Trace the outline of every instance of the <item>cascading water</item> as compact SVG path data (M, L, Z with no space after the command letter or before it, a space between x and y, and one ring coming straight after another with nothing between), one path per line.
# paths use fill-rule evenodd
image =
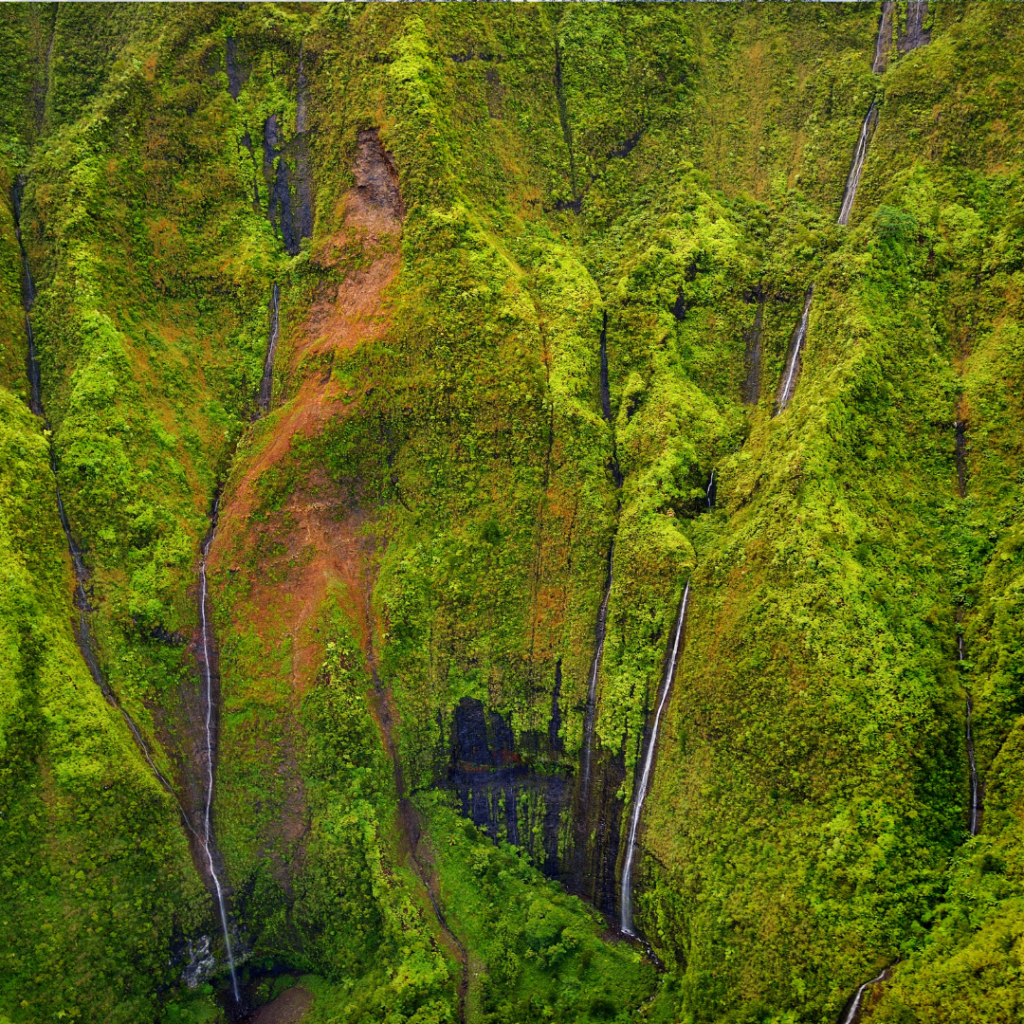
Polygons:
M665 673L651 731L642 763L642 769L635 791L629 826L621 889L621 928L625 934L636 936L633 926L632 878L637 842L637 832L650 781L661 718L670 692L681 648L691 586L688 580L684 591L671 641Z
M845 188L840 212L837 223L843 226L847 226L856 196L871 138L878 121L878 110L877 105L873 100L864 118Z
M706 500L708 509L710 510L714 508L716 496L715 471L713 468L710 475L709 482L706 489Z
M272 289L272 297L270 307L270 326L263 372L259 388L257 402L257 412L254 419L258 419L269 412L271 399L274 363L279 334L279 315L280 289L278 284L274 283Z
M862 1005L864 996L868 989L888 979L891 968L886 968L875 977L861 984L847 1006L840 1020L840 1024L853 1024L858 1018Z
M876 74L884 72L886 68L892 44L893 30L893 17L895 10L895 0L885 0L882 5L882 9L878 32L876 39L876 45L874 59L872 65L872 72Z
M877 103L873 99L864 117L845 186L837 223L847 227L856 198L872 136L879 118ZM808 290L802 317L794 335L773 415L777 415L787 407L792 397L799 368L800 351L805 341L813 290L813 283ZM907 32L898 40L901 53L925 44L930 38L922 27L927 11L927 2L915 0L908 5ZM895 4L887 1L883 4L872 67L872 71L877 74L885 70L891 47Z
M216 532L219 501L219 495L215 500L211 517L211 527L202 544L199 570L200 586L200 607L201 651L200 664L203 688L204 728L206 781L204 799L202 833L199 839L215 891L225 944L234 998L238 1004L241 1000L231 942L224 890L217 869L214 854L214 839L212 825L212 807L214 787L215 743L215 701L211 643L208 610L208 590L207 567L208 557Z
M778 392L775 409L773 415L777 415L787 407L793 395L800 366L800 355L806 339L814 290L813 284L808 287L801 318L791 341L786 367Z
M969 832L973 837L979 833L982 808L980 779L977 769L972 727L972 718L973 706L971 694L968 690L966 698L965 721L965 743L968 757L970 785ZM964 640L962 634L957 637L958 643L957 661L962 663L965 659Z

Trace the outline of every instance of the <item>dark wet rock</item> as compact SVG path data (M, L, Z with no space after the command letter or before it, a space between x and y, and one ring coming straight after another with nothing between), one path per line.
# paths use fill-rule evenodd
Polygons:
M225 64L228 81L229 92L233 99L237 101L239 95L250 75L251 70L240 49L235 39L230 36L226 38L225 51Z
M359 149L353 169L356 180L356 191L359 198L366 206L380 211L393 221L400 221L404 218L405 210L401 194L397 169L391 156L384 148L381 142L378 129L369 129L360 132L358 138Z
M629 137L619 148L612 150L609 156L613 158L625 158L639 142L642 136L642 130L637 130L634 134Z
M928 12L928 5L927 0L910 0L907 5L906 23L903 30L898 37L897 46L900 53L906 53L929 43L931 38L930 31L925 31L924 25Z

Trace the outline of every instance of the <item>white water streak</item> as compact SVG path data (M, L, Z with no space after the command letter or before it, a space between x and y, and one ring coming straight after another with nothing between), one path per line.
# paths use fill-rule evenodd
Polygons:
M885 0L882 5L882 11L872 68L872 72L876 74L883 72L886 67L892 42L893 28L893 15L895 4L892 0Z
M853 1024L860 1009L864 994L868 988L884 980L886 973L885 969L874 978L862 984L858 989L854 997L842 1019L841 1024Z
M200 566L200 608L202 651L202 670L205 694L206 789L205 798L202 845L216 893L232 984L233 993L236 1003L241 1001L229 932L228 920L223 888L217 872L212 852L212 805L214 786L214 699L207 608L208 593L207 572L207 559L215 534L215 526L202 546ZM215 504L213 519L216 523L217 508Z
M672 639L672 644L661 692L638 784L635 790L622 877L621 922L622 931L632 936L636 934L633 929L632 874L635 857L637 833L642 810L647 793L656 749L661 717L667 702L677 664L690 593L690 583L687 581Z
M813 283L808 289L800 322L791 344L791 350L785 373L781 382L776 405L776 413L783 411L788 405L795 389L795 384L800 365L800 355L807 336L809 317L813 297L814 289Z
M271 319L267 350L265 357L264 369L259 389L257 403L257 418L261 415L265 415L269 412L272 392L273 372L279 335L279 321L280 287L276 282L272 288Z
M872 134L878 119L877 105L873 100L864 118L844 192L840 213L837 223L843 226L847 226L853 208L862 174Z

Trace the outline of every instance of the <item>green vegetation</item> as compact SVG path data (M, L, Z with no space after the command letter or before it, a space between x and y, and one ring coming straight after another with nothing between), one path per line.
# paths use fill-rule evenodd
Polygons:
M71 566L56 507L51 452L72 532L84 553L99 666L188 813L199 803L197 565L215 496L221 515L208 572L220 678L214 821L245 998L264 1003L298 978L314 997L309 1022L787 1024L833 1022L858 984L894 964L893 978L870 992L865 1019L903 1024L1015 1023L1023 1014L1024 872L1021 787L1024 349L1024 14L1016 4L932 3L929 43L871 73L878 4L505 4L5 5L0 16L0 711L0 1022L225 1022L229 997L219 921L181 813L92 679L74 640ZM596 715L597 813L611 837L623 826L672 618L688 578L694 600L645 813L636 870L636 921L664 969L545 871L571 881L587 680L612 541L613 577ZM21 277L11 186L25 176L20 228L39 294L32 314L47 419L28 412ZM881 111L849 229L835 224L856 133L873 98ZM789 341L811 282L816 292L795 400L771 415ZM968 836L964 713L969 692L985 802L981 835ZM282 288L271 414L253 421L274 282ZM309 213L312 234L289 256L283 218ZM761 345L760 399L743 404L753 344ZM610 416L601 408L604 339Z

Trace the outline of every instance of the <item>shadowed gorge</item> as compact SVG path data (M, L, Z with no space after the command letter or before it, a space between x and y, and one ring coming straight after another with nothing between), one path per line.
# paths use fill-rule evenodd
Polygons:
M865 3L4 4L0 23L0 1024L600 1024L1015 1024L1024 1018L1024 503L1024 9L1018 3L889 1Z

